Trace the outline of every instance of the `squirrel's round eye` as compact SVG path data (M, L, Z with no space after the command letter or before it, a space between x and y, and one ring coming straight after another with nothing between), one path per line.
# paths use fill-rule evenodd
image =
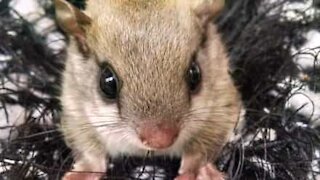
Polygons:
M198 88L199 84L200 86L201 78L201 73L199 65L194 61L193 61L190 66L187 72L187 81L189 88L191 92L195 92Z
M119 85L117 76L114 72L109 66L104 66L106 67L103 67L101 72L100 79L100 87L102 91L105 95L107 98L112 99L116 99L118 96Z

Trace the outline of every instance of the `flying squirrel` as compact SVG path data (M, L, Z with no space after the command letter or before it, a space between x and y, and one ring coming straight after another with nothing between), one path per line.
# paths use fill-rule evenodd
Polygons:
M61 124L61 130L68 145L72 150L75 161L72 170L64 175L63 180L90 180L103 178L109 159L124 155L133 156L144 156L150 151L157 155L166 155L172 157L181 157L181 165L176 179L182 180L193 179L215 180L227 178L212 165L237 124L241 104L238 92L228 72L228 59L225 49L213 20L224 7L224 0L87 0L87 5L84 11L78 9L65 0L55 0L57 21L60 26L70 37L63 79L61 101L63 109Z

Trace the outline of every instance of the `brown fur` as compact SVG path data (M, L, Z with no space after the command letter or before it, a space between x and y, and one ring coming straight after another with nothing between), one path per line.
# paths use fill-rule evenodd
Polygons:
M175 149L180 149L184 155L201 154L199 161L209 161L214 159L232 131L236 123L240 104L237 92L228 74L228 62L224 47L214 25L205 22L193 6L199 2L213 3L221 0L187 2L180 0L160 0L156 1L138 0L97 0L88 2L88 7L85 12L91 19L90 25L82 26L84 33L85 45L91 50L87 57L82 54L77 47L76 42L72 40L69 47L61 99L64 109L64 117L62 121L62 130L67 141L82 162L90 161L82 154L87 154L98 159L105 154L111 154L107 141L88 119L96 119L100 116L105 116L105 121L115 122L115 128L128 127L132 128L146 121L178 123L183 127ZM121 81L121 92L117 103L111 102L105 102L98 92L98 75L99 69L97 62L107 61L115 70ZM195 55L202 71L202 82L200 90L197 94L189 96L185 76L186 70ZM83 169L100 170L88 163L90 167ZM203 16L207 16L209 11L201 6L202 11L206 11ZM108 107L110 112L105 112L104 106ZM207 40L203 43L203 36ZM120 140L123 136L119 134Z

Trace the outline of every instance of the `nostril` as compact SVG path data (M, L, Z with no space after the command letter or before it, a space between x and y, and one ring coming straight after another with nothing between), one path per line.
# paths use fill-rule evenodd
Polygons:
M139 133L140 137L141 140L143 144L152 148L161 149L167 148L173 144L178 136L179 132L179 129L176 127L167 126L161 125L159 126L145 125L143 126L142 126Z

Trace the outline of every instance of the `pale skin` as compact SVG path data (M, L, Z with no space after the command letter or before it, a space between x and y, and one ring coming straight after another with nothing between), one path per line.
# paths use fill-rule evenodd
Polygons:
M196 0L192 1L176 0L160 0L156 1L134 0L96 0L87 2L87 8L83 13L64 0L55 0L58 24L70 35L71 40L67 52L67 58L63 81L61 101L63 106L63 115L61 129L67 143L73 152L75 161L72 170L64 175L63 180L97 180L105 175L109 158L123 154L137 156L144 156L148 150L154 151L156 155L180 156L182 160L177 180L220 180L225 179L224 174L218 171L212 164L235 127L240 107L238 93L228 73L228 60L222 43L214 25L211 21L223 7L224 0ZM117 98L109 99L99 93L98 73L105 64L110 65L121 83ZM197 91L191 91L185 75L189 67L198 67L201 71L201 81L199 81Z

